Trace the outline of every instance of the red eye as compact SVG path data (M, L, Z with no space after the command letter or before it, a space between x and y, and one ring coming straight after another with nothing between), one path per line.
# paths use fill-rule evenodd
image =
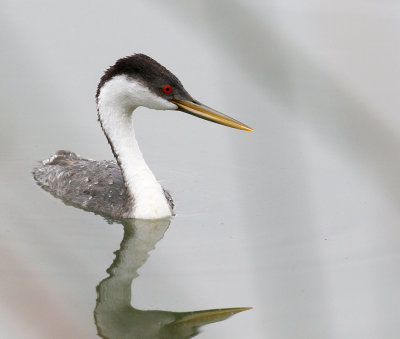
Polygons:
M171 85L165 85L163 88L164 93L169 94L172 92L172 88Z

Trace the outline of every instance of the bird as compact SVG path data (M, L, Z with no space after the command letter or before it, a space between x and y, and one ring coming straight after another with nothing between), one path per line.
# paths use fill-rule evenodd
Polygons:
M187 92L178 78L166 68L146 54L134 54L119 59L105 71L97 87L96 98L98 119L116 160L97 161L83 158L71 151L61 150L40 163L33 170L33 176L38 185L67 204L108 217L116 219L134 218L139 219L159 219L173 216L174 205L171 195L159 183L145 161L136 139L133 124L133 111L141 106L157 110L178 110L209 121L245 131L254 131L252 128L197 101Z

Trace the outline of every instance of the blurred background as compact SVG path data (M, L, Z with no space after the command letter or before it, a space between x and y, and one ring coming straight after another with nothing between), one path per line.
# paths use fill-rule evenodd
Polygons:
M180 312L214 308L248 306L254 307L223 322L204 327L198 338L397 338L400 334L400 120L398 112L400 103L400 5L398 1L252 1L70 1L66 2L2 0L0 8L0 193L0 337L5 338L97 338L93 314L96 303L96 286L106 275L124 234L121 224L108 224L102 217L66 206L36 186L30 174L33 165L62 148L93 159L112 159L112 154L97 121L94 93L101 75L116 59L139 52L148 54L172 71L196 99L255 128L255 134L233 130L178 112L138 109L133 119L143 153L158 179L173 193L177 215L132 284L132 306L146 310L154 309Z

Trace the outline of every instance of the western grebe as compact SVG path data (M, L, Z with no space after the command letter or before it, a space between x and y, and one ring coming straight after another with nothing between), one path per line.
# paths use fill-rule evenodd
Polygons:
M173 207L172 197L163 189L147 165L139 148L134 132L132 121L132 112L140 106L161 110L179 110L216 123L243 130L253 131L253 129L238 121L206 106L193 99L185 89L177 77L153 59L143 54L137 54L117 60L103 75L98 86L96 96L98 119L110 145L116 161L95 161L82 158L69 151L59 151L33 170L35 181L43 188L67 203L102 215L118 218L156 219L171 216Z

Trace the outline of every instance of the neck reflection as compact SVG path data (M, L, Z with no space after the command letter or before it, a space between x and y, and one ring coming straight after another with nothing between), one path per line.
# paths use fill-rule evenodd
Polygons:
M157 310L140 310L131 306L131 288L132 282L138 275L137 271L145 262L149 256L149 252L154 249L156 244L163 236L170 224L170 218L154 220L127 219L123 221L124 231L124 236L114 261L107 271L109 276L100 282L97 288L97 300L94 315L99 336L103 338L158 338L169 339L191 338L199 333L199 327L207 324L224 320L237 313L250 308L237 308L217 309L188 312L177 312Z

